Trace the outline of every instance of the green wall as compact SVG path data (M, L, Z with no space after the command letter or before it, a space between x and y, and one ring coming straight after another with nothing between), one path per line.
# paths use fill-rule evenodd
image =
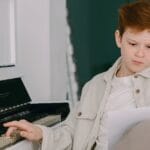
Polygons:
M79 91L79 95L81 89L85 83L86 82L93 76L98 73L105 71L109 66L111 66L116 59L120 54L120 52L117 48L115 44L114 35L115 30L117 26L118 14L117 15L119 6L123 4L128 2L128 0L117 0L113 1L107 0L101 1L103 0L68 0L67 2L68 12L69 10L68 20L71 27L71 39L74 49L74 60L77 66L77 79L79 83L80 90Z

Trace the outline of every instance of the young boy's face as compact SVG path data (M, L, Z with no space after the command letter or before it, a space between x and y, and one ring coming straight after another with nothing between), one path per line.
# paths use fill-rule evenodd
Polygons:
M121 50L122 61L120 70L121 76L123 76L130 75L143 70L146 68L150 67L150 30L145 30L138 32L137 31L132 29L133 28L127 28L125 32L123 34L121 38L119 32L120 31L116 31L115 36L117 45Z

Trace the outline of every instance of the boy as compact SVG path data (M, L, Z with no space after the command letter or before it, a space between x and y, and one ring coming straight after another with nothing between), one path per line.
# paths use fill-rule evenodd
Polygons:
M10 136L15 130L19 130L21 136L27 139L32 141L41 142L41 149L45 150L108 150L108 143L106 123L107 119L107 112L111 111L127 109L136 109L137 107L150 106L150 94L149 90L150 86L150 2L146 1L138 1L133 3L127 4L121 7L119 11L119 23L118 28L115 33L116 44L120 48L121 52L121 56L109 70L96 76L84 86L82 93L81 98L80 104L72 111L67 119L60 126L53 129L42 126L35 125L31 123L24 120L18 121L9 122L4 124L5 127L9 127L7 133L6 131L6 136Z

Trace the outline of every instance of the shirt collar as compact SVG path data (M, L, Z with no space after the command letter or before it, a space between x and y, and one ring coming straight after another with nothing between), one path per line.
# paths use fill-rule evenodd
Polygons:
M138 73L135 74L140 75L147 78L150 78L150 67L147 68L142 71Z
M123 58L119 57L116 61L113 66L108 69L109 70L105 72L104 76L104 80L108 82L109 81L111 81L113 77L117 72L119 68L121 63L121 59ZM147 68L140 72L135 73L134 75L140 75L147 78L150 78L150 67Z

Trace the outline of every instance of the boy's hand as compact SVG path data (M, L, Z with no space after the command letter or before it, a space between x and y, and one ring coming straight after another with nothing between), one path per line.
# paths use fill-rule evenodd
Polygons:
M19 131L21 137L23 137L31 141L37 141L37 142L42 140L43 136L42 137L42 132L41 128L40 128L37 126L25 120L22 120L18 121L13 121L2 124L5 126L3 127L8 127L8 130L6 132L6 136L9 137L12 135L13 135L13 134L16 130Z

